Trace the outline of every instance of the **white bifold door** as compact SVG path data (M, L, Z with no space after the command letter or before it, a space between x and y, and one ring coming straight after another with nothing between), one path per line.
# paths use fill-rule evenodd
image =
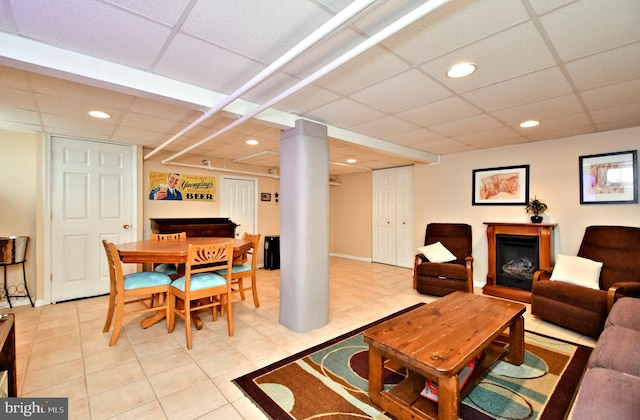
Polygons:
M372 261L409 268L413 267L414 252L412 244L413 220L413 166L374 170L372 182L373 186L373 233L372 238L373 244Z

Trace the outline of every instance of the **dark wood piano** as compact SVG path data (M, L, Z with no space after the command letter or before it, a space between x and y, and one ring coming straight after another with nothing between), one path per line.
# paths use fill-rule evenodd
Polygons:
M186 232L186 235L192 237L226 237L235 238L235 232L236 224L228 218L150 218L152 232L161 234L170 233Z

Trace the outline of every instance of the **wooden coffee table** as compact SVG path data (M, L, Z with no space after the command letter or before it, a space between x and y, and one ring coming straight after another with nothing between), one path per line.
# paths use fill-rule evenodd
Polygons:
M524 358L524 320L522 316L527 307L520 303L461 292L455 292L440 299L370 328L364 332L364 341L369 344L369 395L373 403L399 419L429 418L448 419L458 419L459 405L462 398L481 378L483 373L497 360L504 356L504 361L520 366ZM383 375L385 359L399 363L410 371L408 377L402 382L388 391L384 390ZM458 376L462 369L483 350L484 355L465 387L460 392ZM437 404L418 395L425 385L426 378L437 381L439 392L439 400ZM509 339L497 340L509 327Z

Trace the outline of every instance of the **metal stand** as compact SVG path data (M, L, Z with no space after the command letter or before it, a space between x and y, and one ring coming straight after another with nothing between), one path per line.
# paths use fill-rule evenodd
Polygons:
M23 236L15 237L4 237L0 238L0 258L1 256L0 264L3 268L4 274L3 282L4 294L10 307L13 308L11 298L28 298L32 307L35 306L33 301L28 291L25 266L27 245L29 241L29 236ZM9 294L9 288L7 284L7 266L16 265L21 263L23 274L23 281L22 285L18 284L11 287L14 293ZM20 286L24 287L23 291Z

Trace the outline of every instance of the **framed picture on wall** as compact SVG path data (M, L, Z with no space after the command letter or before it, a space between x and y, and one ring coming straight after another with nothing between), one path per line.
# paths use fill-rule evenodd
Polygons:
M637 150L584 156L579 156L580 188L580 204L619 204L638 203L638 185Z
M477 169L472 171L472 205L526 205L529 194L529 165L522 165L518 166L500 167Z

